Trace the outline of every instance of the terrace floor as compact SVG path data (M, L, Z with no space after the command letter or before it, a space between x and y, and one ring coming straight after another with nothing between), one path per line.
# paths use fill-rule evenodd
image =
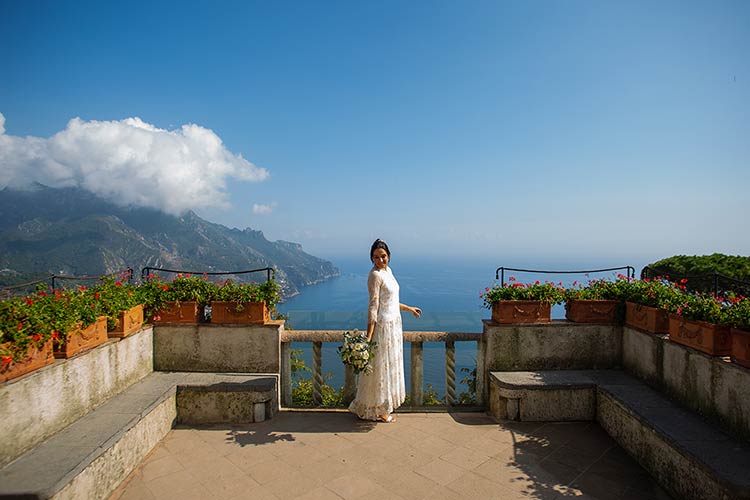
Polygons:
M396 413L396 423L366 423L343 411L285 411L260 424L173 429L112 496L109 500L154 499L373 499L551 499L652 500L672 498L595 423L501 423L482 413Z

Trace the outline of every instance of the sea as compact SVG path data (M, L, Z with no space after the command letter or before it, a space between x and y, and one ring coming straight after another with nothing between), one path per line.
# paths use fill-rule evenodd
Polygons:
M634 263L600 259L585 259L563 262L551 260L506 260L404 257L400 259L394 256L390 266L400 286L400 302L421 308L424 314L418 320L408 313L402 313L404 331L482 332L482 320L490 318L490 311L482 306L480 295L485 289L499 283L496 279L496 271L499 266L547 271L583 271L631 265ZM366 255L361 259L345 258L333 259L334 264L341 270L341 275L321 283L303 288L298 295L288 299L278 306L279 311L288 316L287 326L295 329L366 330L368 297L367 276L372 266ZM445 343L423 343L424 387L432 386L439 398L445 396ZM595 273L560 274L506 271L505 280L512 276L524 283L549 280L569 286L575 281L585 283L590 279L598 278L615 279L617 274L626 270ZM466 383L462 382L475 367L477 350L475 342L456 342L456 371L457 393L468 390ZM322 366L328 384L335 388L343 386L344 370L337 351L338 343L323 343ZM312 344L294 342L291 348L303 351L301 356L307 366L312 367ZM404 342L405 386L409 388L410 345ZM559 305L552 308L552 319L564 319L564 307Z

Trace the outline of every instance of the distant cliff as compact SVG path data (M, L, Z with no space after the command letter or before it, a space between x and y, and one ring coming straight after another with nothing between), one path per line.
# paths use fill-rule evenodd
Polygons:
M287 296L295 295L301 287L317 283L338 275L339 271L332 263L305 253L299 244L283 241L270 242L259 230L230 228L204 220L192 212L176 217L152 209L120 207L79 188L56 189L37 185L27 190L3 189L0 193L0 285L14 284L50 273L81 275L106 274L132 266L138 273L145 266L204 271L232 271L266 267L276 267L276 278Z

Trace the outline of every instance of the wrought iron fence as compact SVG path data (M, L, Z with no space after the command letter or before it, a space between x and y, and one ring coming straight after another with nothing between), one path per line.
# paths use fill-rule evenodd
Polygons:
M104 275L82 275L78 276L58 274L50 274L43 278L19 284L0 287L0 300L22 295L26 295L32 292L36 286L42 283L47 283L49 288L57 289L80 285L92 281L99 281L104 278L115 277L132 282L134 272L132 268L129 268Z
M584 275L588 274L624 270L627 272L626 276L629 278L635 278L635 267L627 265L629 266L624 266L600 269L571 271L559 271L539 270L523 269L507 267L498 267L496 270L496 280L500 278L501 284L505 284L505 271L509 271L542 274L580 274Z
M175 274L191 275L198 276L232 276L241 275L259 272L266 272L267 281L270 281L275 278L275 269L271 267L267 267L255 269L239 271L228 271L224 272L210 271L198 271L178 270L153 267L143 267L141 274L141 280L144 282L149 280L154 271L161 272L165 272Z
M707 292L722 296L732 293L736 295L750 296L750 282L736 279L717 272L698 275L684 275L672 273L647 266L641 271L641 279L649 279L662 278L674 282L684 280L688 280L684 284L689 291L696 292Z

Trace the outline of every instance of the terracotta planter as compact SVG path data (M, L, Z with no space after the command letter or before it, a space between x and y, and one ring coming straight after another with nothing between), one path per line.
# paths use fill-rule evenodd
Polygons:
M669 314L669 338L673 341L693 348L714 356L727 356L731 354L732 350L732 338L729 327L695 320L688 320L675 314Z
M234 302L228 302L219 301L211 303L211 322L217 324L263 324L270 321L270 314L266 302L251 302L243 303L240 310L238 310L238 304Z
M7 365L0 366L0 383L7 381L25 374L52 363L55 359L53 353L52 340L50 339L40 347L30 346L27 351L26 355L23 360L17 362L15 361Z
M668 312L662 309L629 302L626 302L626 314L625 321L626 325L634 328L652 333L662 334L669 332L669 319Z
M618 301L610 300L570 300L565 304L566 314L566 318L570 321L581 323L614 323L616 320Z
M119 315L116 327L112 330L108 332L108 336L112 338L123 338L141 329L144 317L143 312L143 305L139 304L126 311L122 311Z
M107 333L107 316L100 316L96 321L87 327L83 328L77 328L68 333L64 345L58 341L53 342L54 358L69 358L79 353L102 344L108 340Z
M551 305L548 302L528 300L501 300L493 304L492 313L492 320L501 324L528 323L546 323L550 322Z
M750 369L750 331L733 328L731 329L732 343L731 358L733 362Z
M180 302L172 302L167 304L153 315L153 321L164 323L198 323L200 319L198 303L194 301L184 301Z

